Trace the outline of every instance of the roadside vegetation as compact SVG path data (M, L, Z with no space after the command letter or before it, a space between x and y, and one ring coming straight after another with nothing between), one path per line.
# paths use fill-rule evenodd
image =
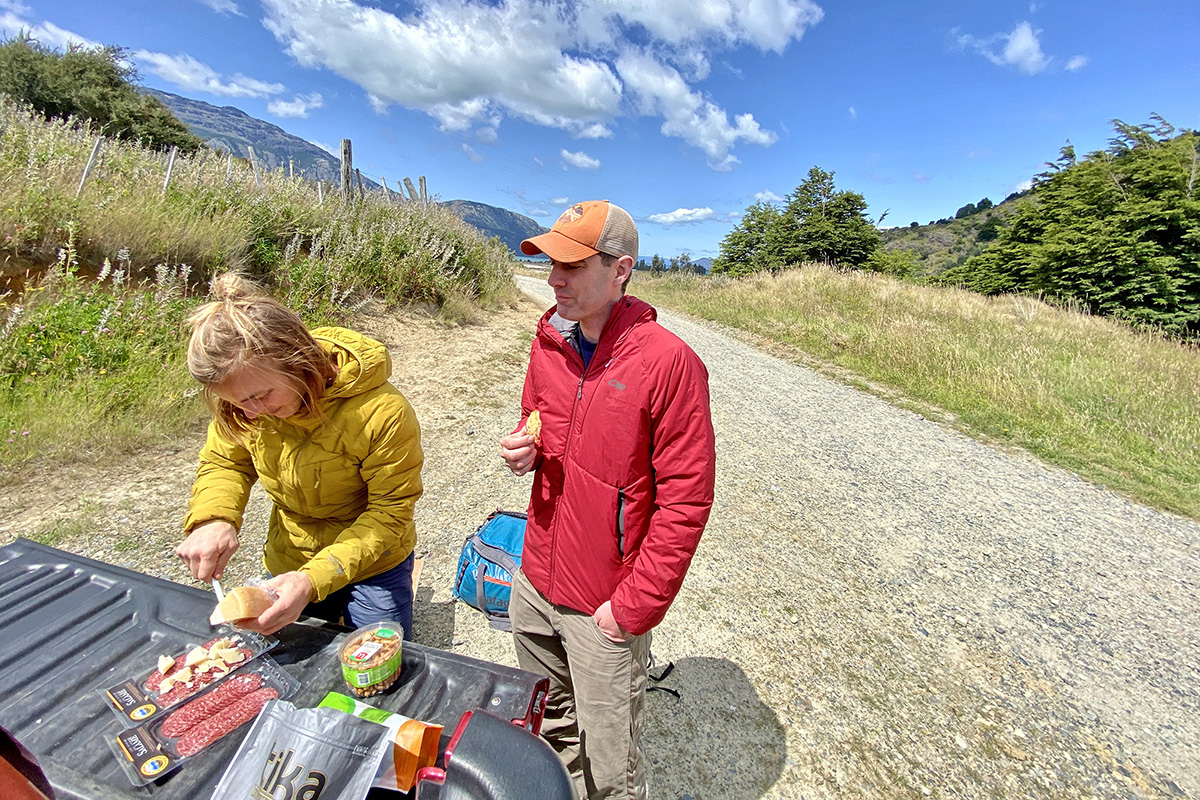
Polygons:
M182 362L187 311L205 299L209 279L220 271L239 270L255 278L315 325L342 322L367 302L420 303L454 322L469 318L481 307L509 300L513 294L508 250L435 205L395 203L370 194L344 201L327 185L319 196L317 186L277 172L255 174L250 164L201 147L194 155L176 154L165 190L168 154L131 142L104 139L87 181L80 182L99 133L84 119L46 119L28 107L0 98L0 478L34 462L104 461L137 447L170 439L206 415Z
M1021 296L988 297L958 288L914 285L888 276L810 265L773 274L765 273L738 280L680 275L651 276L637 272L630 292L656 305L678 310L754 334L786 356L986 440L1025 449L1041 459L1153 506L1200 519L1200 349L1161 334ZM769 398L764 398L764 414L770 414Z

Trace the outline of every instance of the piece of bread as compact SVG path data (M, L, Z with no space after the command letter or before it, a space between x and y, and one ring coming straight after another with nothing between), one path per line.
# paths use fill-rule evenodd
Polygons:
M525 429L526 433L534 438L535 444L541 445L541 422L539 410L534 409L530 413L527 419Z
M240 586L227 592L210 617L210 623L214 625L229 624L237 626L240 622L257 617L273 604L274 600L264 589L253 586Z

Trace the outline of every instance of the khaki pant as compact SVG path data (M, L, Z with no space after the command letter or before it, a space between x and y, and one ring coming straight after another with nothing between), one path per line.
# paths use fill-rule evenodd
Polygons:
M519 571L514 577L510 613L518 661L522 668L551 677L547 708L541 732L570 770L581 797L590 800L613 798L644 800L648 797L644 758L640 747L651 638L650 632L621 643L610 642L589 615L548 602Z

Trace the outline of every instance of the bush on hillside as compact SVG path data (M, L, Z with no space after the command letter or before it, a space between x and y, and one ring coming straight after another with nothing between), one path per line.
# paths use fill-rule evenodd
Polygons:
M1200 179L1196 176L1200 155L1200 139L1194 131L1180 132L1157 116L1152 125L1132 126L1117 120L1109 148L1078 159L1071 146L1064 147L1058 160L1035 181L1032 199L1023 200L993 243L978 256L944 274L943 280L986 294L1027 293L1080 304L1093 313L1117 317L1188 338L1200 337Z
M26 34L0 42L0 92L30 107L48 118L86 122L104 135L131 141L140 141L157 148L176 146L184 153L194 153L203 143L158 100L140 92L131 84L137 73L125 61L125 50L116 47L88 48L73 45L64 52L41 44Z

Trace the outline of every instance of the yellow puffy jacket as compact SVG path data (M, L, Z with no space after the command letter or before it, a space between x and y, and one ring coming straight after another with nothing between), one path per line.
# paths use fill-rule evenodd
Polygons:
M392 364L385 345L342 327L314 329L314 337L334 355L340 372L320 403L325 420L302 416L281 420L264 416L245 442L229 442L211 425L203 448L184 527L187 532L206 521L227 520L240 530L251 486L257 478L274 502L264 552L264 566L273 575L298 570L309 574L317 601L342 587L386 571L404 561L415 548L414 505L422 493L420 473L423 462L418 421L410 404L388 381Z

